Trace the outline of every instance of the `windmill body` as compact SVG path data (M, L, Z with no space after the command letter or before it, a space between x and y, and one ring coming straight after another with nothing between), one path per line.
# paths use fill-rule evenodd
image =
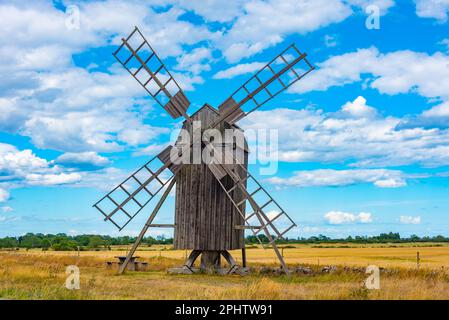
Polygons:
M174 244L174 249L180 249L210 251L219 251L240 249L244 248L244 230L235 226L244 226L244 219L235 208L222 187L206 164L186 164L175 174L176 184L175 209ZM207 104L192 116L192 120L201 123L202 129L206 128L219 117L218 111ZM231 192L231 197L235 203L241 202L245 197L240 190L236 189ZM220 182L230 189L234 183L230 177L224 177ZM244 157L244 168L247 168L248 153L246 144L243 151ZM241 209L244 213L246 204L242 203ZM240 169L239 175L243 178L244 172ZM241 130L236 126L232 126L234 130ZM224 136L224 127L220 131ZM185 122L184 129L189 126ZM205 152L203 146L200 152Z
M127 38L122 38L122 43L113 55L158 104L173 118L184 118L183 128L192 141L185 142L182 134L173 146L169 146L137 170L93 205L108 221L121 230L154 199L160 191L164 190L119 271L123 272L149 228L174 227L174 249L192 250L181 271L192 274L195 260L201 255L201 269L220 269L220 256L224 257L229 266L227 273L237 272L240 268L227 250L242 249L242 266L246 267L246 255L244 245L244 231L248 230L257 237L262 245L272 247L284 271L288 274L288 268L275 242L297 225L262 185L248 171L248 148L245 139L218 139L230 130L237 138L243 131L235 124L240 120L310 73L314 68L295 45L290 45L241 86L216 109L206 104L200 110L189 116L187 112L190 102L178 84L138 28L136 27ZM176 184L174 225L153 225L154 218ZM269 242L261 241L260 234ZM199 143L195 138L199 133L200 137ZM201 156L195 159L197 150Z

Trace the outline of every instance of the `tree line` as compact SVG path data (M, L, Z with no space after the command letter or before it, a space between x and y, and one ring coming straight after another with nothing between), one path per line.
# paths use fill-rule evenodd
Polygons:
M425 236L421 237L416 235L412 235L408 237L401 237L399 233L388 232L390 233L382 233L377 236L349 236L345 238L331 238L321 234L317 236L313 236L308 238L288 238L277 241L277 243L281 243L285 244L292 243L301 243L305 244L312 243L353 243L360 244L383 243L396 243L419 242L449 242L449 238L441 235L433 236ZM246 239L246 243L253 244L259 243L258 239L254 236L248 236ZM263 243L269 243L267 236L263 235L259 237Z
M58 251L84 250L101 249L109 249L115 245L131 245L136 239L136 237L125 236L115 237L104 235L79 235L73 236L62 233L56 234L29 233L18 237L8 237L0 238L0 248L27 248L25 249L39 248L46 250L50 249ZM449 242L449 238L440 235L431 237L427 236L421 237L414 235L402 238L399 233L391 233L382 233L377 236L360 236L341 238L331 238L324 235L313 236L308 238L286 238L277 242L281 244L308 243L355 243L360 244L383 243L429 242ZM173 238L166 238L163 236L154 237L148 236L143 239L142 244L151 246L157 244L168 245L173 244ZM248 244L256 244L260 241L254 236L249 236L244 240ZM268 239L264 234L258 237L264 243L269 243Z
M18 237L8 237L0 238L0 248L27 248L25 249L40 248L46 250L50 249L58 251L86 250L93 249L107 249L115 245L128 245L134 243L137 237L124 236L118 237L114 237L106 235L80 235L72 236L62 233L54 234L29 233ZM166 239L163 235L156 238L150 236L143 239L142 243L147 245L160 244L172 244L174 241L170 238Z

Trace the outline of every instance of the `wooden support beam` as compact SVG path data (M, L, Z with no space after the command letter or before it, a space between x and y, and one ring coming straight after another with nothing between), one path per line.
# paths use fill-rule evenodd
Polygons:
M263 227L261 226L256 226L240 225L235 225L235 229L239 230L252 229L260 229Z
M246 253L246 249L244 246L242 249L242 267L245 268L246 268L247 264Z
M162 196L151 214L146 223L132 247L122 265L121 265L118 273L121 274L123 273L136 250L143 238L148 229L151 225L151 223L154 219L159 210L169 194L174 185L176 181L174 177L173 177L170 183Z
M149 227L154 228L174 228L175 226L175 224L150 224Z

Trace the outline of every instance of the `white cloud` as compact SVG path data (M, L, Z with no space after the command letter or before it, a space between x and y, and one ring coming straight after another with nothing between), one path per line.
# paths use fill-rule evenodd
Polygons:
M324 42L326 47L333 47L337 46L337 41L336 36L332 35L325 35L324 38Z
M210 48L202 47L193 49L190 53L185 53L176 59L178 63L174 68L181 71L188 71L194 74L199 74L204 71L208 71L211 69L210 64L213 58L212 56L212 52Z
M443 103L433 107L430 109L423 112L422 115L425 118L444 117L449 117L449 101Z
M22 181L28 184L37 185L45 185L60 184L74 182L79 178L79 174L75 173L66 174L57 166L53 165L45 159L38 157L29 149L23 150L19 150L14 146L6 144L0 144L0 172L3 173L2 180L5 182L11 182L16 183ZM7 199L8 195L7 191L2 189L3 191L3 197L1 198Z
M449 38L445 38L447 39L444 39L437 44L439 44L445 47L447 53L449 53Z
M38 157L33 154L29 149L20 151L15 147L8 144L0 143L0 173L8 175L20 175L24 172L31 170L39 170L44 169L48 167L48 162L44 159Z
M448 20L449 4L449 0L415 0L416 4L416 13L419 17L426 18L432 18L437 20L442 23L446 22Z
M238 16L242 14L243 9L243 5L248 1L244 0L235 0L231 1L227 0L214 0L200 1L182 0L178 0L178 2L182 8L194 11L197 14L205 18L206 21L210 21L227 22L231 21Z
M381 11L381 13L385 14L388 10L389 9L395 5L395 1L393 0L345 0L352 5L357 6L363 9L364 9L369 6L378 6Z
M372 221L372 214L370 213L364 212L360 212L358 216L358 221L359 219L360 223L371 223Z
M80 153L65 153L59 156L55 161L55 163L65 166L72 167L80 167L82 168L86 166L91 166L95 168L99 168L104 167L110 164L110 160L105 157L101 156L94 152L82 152Z
M421 217L419 216L414 217L412 216L400 216L400 223L405 224L420 224L421 222Z
M177 55L181 53L183 44L194 44L201 41L214 39L220 34L211 32L205 27L177 19L186 12L177 7L173 7L163 12L156 12L150 7L151 3L146 4L138 1L107 1L82 2L76 3L80 10L80 29L69 30L65 25L65 13L55 8L51 1L28 1L24 3L18 2L0 5L0 28L6 32L0 36L3 43L9 44L13 40L23 49L27 47L39 48L42 46L55 45L59 48L68 49L67 53L70 57L71 52L83 50L87 47L96 46L103 46L112 43L116 44L120 42L120 35L127 32L135 25L140 26L145 33L151 35L150 42L156 45L159 54L164 57L170 55ZM11 37L7 35L19 31L20 37ZM20 54L30 52L27 50L19 50L19 57L11 57L19 60Z
M348 102L342 107L342 111L352 116L357 117L372 117L376 115L376 109L366 105L366 100L363 96L359 96L352 102Z
M174 7L162 12L155 12L150 4L162 5L161 0L144 3L133 1L102 1L79 3L81 21L79 30L70 30L65 27L65 13L55 8L52 1L26 2L16 2L0 5L0 28L5 31L0 37L0 76L5 79L0 86L0 130L30 137L37 147L68 152L101 151L119 151L125 146L147 143L161 133L159 129L144 124L143 120L152 110L144 99L149 96L119 65L114 65L106 72L90 71L73 65L72 56L92 48L119 43L120 37L126 35L133 25L139 25L160 56L177 56L184 52L184 45L191 46L201 42L215 39L221 32L210 32L205 25L196 25L179 19L185 11ZM187 71L195 72L194 77L182 72L175 75L181 86L187 90L193 90L193 85L204 82L199 73L207 68L192 63ZM196 52L204 61L206 47Z
M58 174L28 174L25 178L28 184L33 185L46 186L55 185L68 184L72 184L80 181L82 176L78 173L60 173Z
M0 202L5 202L9 199L10 195L8 191L2 188L0 188Z
M20 219L20 218L12 216L13 217L9 216L11 217L4 216L0 216L0 223L3 222L15 221L19 219Z
M81 176L81 180L72 186L77 187L82 187L97 188L106 191L111 191L111 186L115 186L129 176L129 172L125 172L122 170L112 167L108 167L103 169L94 171L90 171L78 172Z
M374 184L375 185L378 187L383 188L394 188L406 186L406 182L404 180L400 179L387 178L389 179L379 180L375 181Z
M177 4L184 9L191 10L202 17L207 21L227 22L231 27L224 32L224 36L214 40L219 48L223 51L225 58L230 62L237 62L243 58L249 57L269 47L279 43L290 34L305 34L334 23L340 22L352 15L354 9L363 10L369 5L377 5L383 14L396 3L392 0L291 0L277 1L273 0L263 1L249 1L238 0L234 1L214 0L209 0L205 3L196 1L178 0Z
M302 228L301 227L299 231L301 231L303 233L317 233L321 231L322 229L322 228L314 226L310 227L312 226L306 226Z
M271 46L281 42L288 34L295 33L304 34L334 23L340 22L348 17L352 12L351 8L339 0L297 0L279 1L272 0L264 2L258 1L252 1L245 4L243 14L237 17L236 21L230 29L219 42L220 47L223 48L224 55L229 62L236 62L243 58L251 56Z
M148 125L143 125L137 128L130 127L124 129L118 133L118 139L126 143L131 146L136 146L144 144L148 142L152 139L158 136L158 134L163 132L167 132L168 129L159 128L155 128Z
M137 151L132 154L135 156L141 156L148 155L153 156L157 154L163 150L165 146L166 145L152 144Z
M375 111L372 107L367 107L366 101L362 98L358 98L353 102L348 103L340 111L326 113L322 110L309 108L297 110L283 108L266 111L256 111L241 121L239 125L246 130L277 130L278 136L278 153L280 161L295 162L346 163L354 167L384 167L417 164L428 167L444 166L449 164L449 130L440 128L400 127L405 119L397 118L391 116L383 117L378 114L374 117ZM382 186L395 185L391 180L377 183ZM347 113L361 110L356 117ZM258 142L250 139L250 145ZM389 180L388 176L378 180Z
M14 211L12 207L8 206L5 206L1 207L1 210L6 213L8 213Z
M339 224L362 223L371 223L372 221L372 215L371 213L361 212L357 215L356 214L339 211L330 211L325 214L324 217L327 221L330 224L339 225Z
M410 51L399 51L386 54L381 54L375 47L367 49L360 49L354 52L332 57L325 61L317 64L317 69L308 76L306 81L300 81L293 85L289 92L303 93L316 90L323 91L334 86L342 86L361 81L363 76L368 76L368 83L369 87L376 89L381 93L390 95L404 93L415 92L425 97L432 98L449 98L449 56L438 52L432 55Z
M112 167L99 169L110 163L108 159L99 155L89 152L79 154L73 153L64 154L57 158L57 160L51 161L38 157L30 150L19 150L14 146L6 144L0 144L0 203L9 199L9 193L5 188L9 189L18 188L26 186L43 186L62 185L74 187L94 187L103 188L106 183L108 183L108 187L124 178L122 171Z
M401 171L382 169L364 169L344 170L322 169L317 170L301 171L294 172L292 177L286 178L273 177L268 179L269 182L278 186L288 186L307 187L344 186L363 183L372 183L376 186L382 188L402 187L406 185L405 175Z
M248 63L240 64L218 72L212 77L215 79L228 79L241 75L255 72L259 70L263 67L264 67L266 63L260 62L251 62L253 63Z

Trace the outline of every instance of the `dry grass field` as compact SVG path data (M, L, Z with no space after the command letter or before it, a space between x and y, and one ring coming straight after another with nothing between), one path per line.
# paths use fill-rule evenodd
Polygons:
M121 276L116 275L114 270L105 268L105 261L114 261L114 256L126 254L126 248L114 248L110 251L83 251L79 253L32 250L8 251L0 251L0 298L9 299L449 299L449 246L441 244L361 245L334 244L330 245L301 245L289 246L283 250L286 261L292 267L300 265L309 267L315 272L311 275L295 274L290 277L259 274L260 266L277 266L273 251L259 248L251 248L247 250L248 262L255 270L249 276L230 275L226 276L202 274L190 275L170 275L165 271L170 267L181 265L187 252L171 250L167 247L143 247L137 254L141 261L149 262L149 272L130 272ZM386 269L381 272L381 290L367 290L363 285L366 273L345 270L345 266L358 267L367 267L370 263ZM66 266L77 264L81 272L81 290L69 290L65 288ZM322 273L322 268L329 265L337 265L337 271L333 273ZM420 254L420 268L417 270L416 257L417 250ZM240 261L239 252L233 252L234 256Z

